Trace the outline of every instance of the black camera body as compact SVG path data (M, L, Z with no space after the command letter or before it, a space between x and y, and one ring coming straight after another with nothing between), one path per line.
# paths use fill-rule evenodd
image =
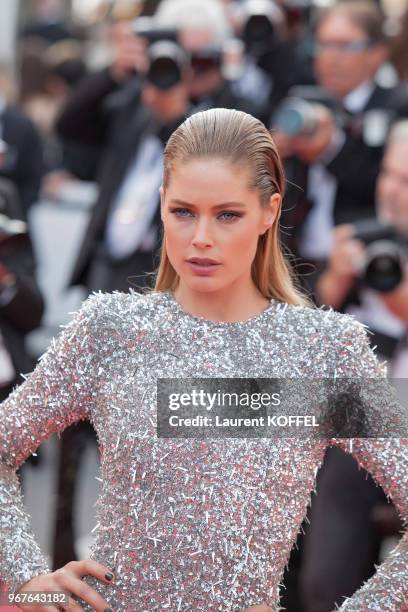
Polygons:
M178 36L177 29L173 28L158 28L153 17L138 17L133 24L133 31L135 35L145 38L148 42L149 45L164 40L170 40L176 43L178 42Z
M274 1L268 0L246 0L243 4L243 8L245 17L242 29L241 36L243 42L247 53L253 57L258 59L275 47L276 42L280 39L280 26L283 22L283 14L280 8Z
M366 246L364 266L360 274L361 281L367 286L379 292L387 293L397 288L404 278L404 269L407 257L408 240L400 236L397 231L392 225L383 223L374 217L373 219L365 219L354 223L354 238L363 242Z
M178 43L178 36L177 29L173 28L158 28L154 19L150 17L140 17L134 21L133 30L134 34L147 40L148 44L147 55L149 62L148 72L144 75L145 79L154 85L159 89L166 90L176 85L181 81L183 68L188 63L188 56Z

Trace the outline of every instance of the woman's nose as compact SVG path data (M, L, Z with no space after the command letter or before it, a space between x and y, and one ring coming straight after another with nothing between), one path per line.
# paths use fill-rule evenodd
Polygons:
M209 221L204 219L200 219L196 225L195 230L192 241L192 244L200 248L213 245L213 239Z

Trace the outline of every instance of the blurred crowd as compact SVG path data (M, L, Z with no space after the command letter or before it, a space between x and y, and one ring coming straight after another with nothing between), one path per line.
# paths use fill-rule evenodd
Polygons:
M353 314L371 330L370 339L380 360L387 360L389 376L408 379L408 9L405 3L370 0L175 0L102 2L90 22L76 20L62 0L32 0L30 14L18 27L15 70L0 62L0 402L35 364L26 347L26 334L39 327L47 304L36 279L36 264L30 225L30 210L45 200L58 204L81 201L81 184L94 183L98 191L66 287L83 286L87 292L141 289L151 284L151 274L157 266L161 227L159 200L164 145L172 132L190 114L211 107L237 108L257 116L272 132L284 162L287 180L281 223L281 239L299 283L317 304ZM292 556L281 601L289 612L329 612L373 574L385 535L397 537L401 525L395 509L372 479L358 470L354 460L335 448L329 450L318 480L318 493ZM90 424L67 429L61 437L58 482L59 504L55 529L54 568L60 567L75 557L72 510L82 446L92 433Z

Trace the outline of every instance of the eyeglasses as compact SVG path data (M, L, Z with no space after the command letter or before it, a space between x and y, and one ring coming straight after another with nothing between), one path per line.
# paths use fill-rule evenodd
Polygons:
M315 41L314 46L314 54L320 53L326 51L333 51L343 53L356 53L365 51L375 46L375 42L371 40L357 40L353 41Z

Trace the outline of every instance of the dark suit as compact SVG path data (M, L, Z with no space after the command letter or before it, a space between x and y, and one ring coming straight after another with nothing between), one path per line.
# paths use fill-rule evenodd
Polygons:
M27 354L25 347L25 336L40 325L41 320L44 309L44 303L38 287L34 279L34 260L31 245L27 243L19 249L19 252L0 251L0 260L17 278L16 292L12 300L3 306L0 302L0 329L6 349L10 356L17 376L10 386L23 382L19 374L30 372L33 368L33 361Z
M235 93L229 82L225 79L219 88L211 94L200 98L192 98L192 103L197 106L200 110L204 110L214 108L224 108L240 110L240 111L248 113L261 120L264 121L268 114L268 109L266 109L264 104L261 104L247 97Z
M12 181L17 188L22 206L26 215L30 206L37 200L43 172L43 152L41 139L37 130L32 122L16 110L7 107L0 115L0 123L2 127L1 137L7 144L8 148L3 165L0 163L0 175Z
M28 234L17 241L11 242L0 241L0 261L16 278L16 284L12 299L2 299L2 291L0 285L0 329L5 347L17 375L7 389L3 387L0 393L0 399L6 397L14 385L22 382L20 373L27 373L33 369L34 363L25 350L25 335L40 325L44 309L44 304L42 296L35 279L35 263L34 254ZM25 215L22 209L17 190L11 181L0 177L0 214L12 219L23 220Z
M115 261L106 251L104 241L107 219L111 206L144 135L155 134L164 144L172 133L185 117L181 117L170 125L163 126L157 123L150 110L141 103L139 82L137 78L120 90L110 76L107 69L97 74L91 76L83 82L74 94L57 122L57 129L61 137L67 141L94 147L100 146L100 152L96 177L100 190L99 197L92 211L86 232L69 283L71 285L82 284L90 290L127 290L132 282L144 287L147 281L144 273L153 271L155 265L154 258L160 244L160 233L161 225L159 196L157 202L157 208L150 227L155 229L157 238L155 246L149 252L138 249L124 258ZM128 280L129 275L135 278Z
M355 461L337 448L328 448L326 454L325 461L320 471L316 487L317 494L302 526L306 534L299 536L301 563L298 554L295 559L300 572L299 590L304 612L329 612L347 596L351 596L374 572L378 557L381 539L371 518L371 512L376 505L386 503L386 496L369 475L359 469ZM376 86L362 113L350 117L350 125L343 148L326 167L337 180L337 188L333 212L333 224L352 223L362 218L375 217L375 188L384 150L383 146L369 146L364 143L361 134L361 116L370 109L382 109L387 110L391 121L405 114L408 107L408 95L401 86L390 91ZM290 226L290 235L284 236L285 242L298 257L299 272L310 275L303 278L303 285L312 292L326 261L314 261L310 267L307 261L299 257L299 241L302 229L313 204L306 197L308 185L308 167L293 158L289 163L288 178L298 184L303 190L300 196L291 188L285 201L285 211L282 217L284 225Z
M364 142L362 134L362 119L367 110L384 109L390 121L408 114L408 93L406 87L401 86L391 89L386 89L376 86L362 112L355 114L348 113L348 125L345 129L346 138L343 146L336 156L325 167L336 180L337 186L333 211L333 225L352 223L361 219L375 216L375 188L384 151L384 145L370 146ZM284 242L298 259L301 264L308 263L299 257L299 242L304 225L313 206L313 202L308 199L309 166L296 157L292 157L285 161L286 176L289 182L284 201L281 223L283 227L282 237ZM304 282L307 288L313 289L317 275L312 273ZM325 262L313 262L319 273ZM303 266L301 271L309 274L312 270L312 266Z

